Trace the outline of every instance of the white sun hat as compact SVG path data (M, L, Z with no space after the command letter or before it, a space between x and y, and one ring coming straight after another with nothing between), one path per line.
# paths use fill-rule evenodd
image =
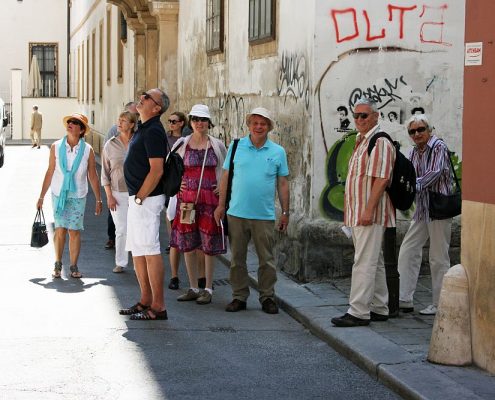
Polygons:
M252 115L259 115L269 120L270 122L270 130L274 129L275 121L272 119L270 111L265 108L261 107L255 107L246 117L246 123L248 123L248 121Z
M208 106L201 104L197 104L192 107L192 108L189 114L189 116L205 117L210 119L211 121L211 117Z

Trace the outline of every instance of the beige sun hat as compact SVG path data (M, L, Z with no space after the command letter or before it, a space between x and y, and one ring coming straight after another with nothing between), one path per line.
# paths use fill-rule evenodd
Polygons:
M274 127L275 123L276 122L272 119L270 111L265 108L261 107L257 107L253 109L252 110L252 111L246 115L246 124L248 124L248 122L252 115L258 115L263 117L269 120L270 122L270 126L269 130L271 131Z
M84 134L88 133L91 128L90 127L88 123L88 119L85 115L78 113L74 113L72 114L67 116L63 118L63 123L66 128L67 126L67 121L71 119L75 119L81 122L85 127L86 128Z

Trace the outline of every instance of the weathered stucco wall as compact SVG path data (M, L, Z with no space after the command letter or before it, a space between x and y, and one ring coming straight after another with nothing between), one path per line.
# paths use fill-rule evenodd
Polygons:
M209 105L216 126L212 132L227 142L246 133L245 114L255 106L264 106L273 111L277 124L270 137L286 148L291 174L291 220L288 237L281 237L278 246L279 267L302 280L347 275L351 269L352 247L340 230L347 159L353 143L339 141L353 126L350 116L354 102L362 95L375 98L383 114L382 127L403 144L405 154L412 146L402 124L415 108L421 107L430 115L438 135L444 138L452 149L459 153L461 142L464 0L459 1L455 8L437 0L401 2L400 6L381 0L320 0L310 1L278 0L277 38L272 50L261 55L247 42L248 2L226 1L225 50L222 54L207 57L204 45L206 41L205 2L182 1L179 22L179 102L181 110L187 112L194 103L201 102ZM337 110L341 106L346 107L350 124L340 121ZM458 240L452 242L458 255ZM395 113L397 121L387 120Z
M278 124L270 137L287 150L291 175L291 210L295 218L302 218L309 215L311 171L311 125L312 87L311 72L314 26L312 6L309 2L280 1L279 14L277 18L277 41L268 55L260 57L250 48L248 40L248 2L226 1L225 53L215 56L207 56L205 48L206 38L205 10L206 2L181 2L179 21L179 71L178 75L180 107L181 111L188 112L194 103L204 103L209 106L216 126L213 130L213 134L223 139L227 145L232 139L246 135L245 115L255 106L264 106L272 111Z

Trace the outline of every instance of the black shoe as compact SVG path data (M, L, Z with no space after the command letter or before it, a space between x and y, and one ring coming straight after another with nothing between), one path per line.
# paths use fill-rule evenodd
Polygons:
M389 317L388 315L379 314L371 311L370 314L370 320L373 321L387 321Z
M365 326L369 325L370 321L371 320L365 319L361 319L353 316L347 313L346 314L340 317L335 317L331 319L331 322L337 327L350 327Z
M270 298L267 299L262 302L262 309L265 313L272 314L277 314L279 311L278 307L274 301Z
M172 277L168 286L169 289L174 290L178 290L179 288L179 281L178 277Z
M414 311L414 307L413 302L399 301L399 310L402 312L406 313L410 313Z
M205 289L206 287L206 278L204 277L198 279L198 288L201 289Z
M109 239L105 245L105 249L107 249L107 250L115 248L115 241L111 239Z
M225 311L230 312L237 312L242 310L246 310L246 302L236 299L235 299L230 303L228 304L225 310Z

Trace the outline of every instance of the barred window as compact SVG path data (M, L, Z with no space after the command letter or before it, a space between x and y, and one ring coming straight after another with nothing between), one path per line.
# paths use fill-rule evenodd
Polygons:
M206 49L208 54L222 53L223 51L224 18L224 0L207 0L207 9L206 22L207 30Z
M252 44L267 42L275 39L275 6L276 0L249 0L249 42Z
M50 43L29 43L30 55L30 60L32 60L33 55L36 55L37 60L40 73L41 85L39 96L42 97L58 97L58 73L57 69L58 59L58 45Z

